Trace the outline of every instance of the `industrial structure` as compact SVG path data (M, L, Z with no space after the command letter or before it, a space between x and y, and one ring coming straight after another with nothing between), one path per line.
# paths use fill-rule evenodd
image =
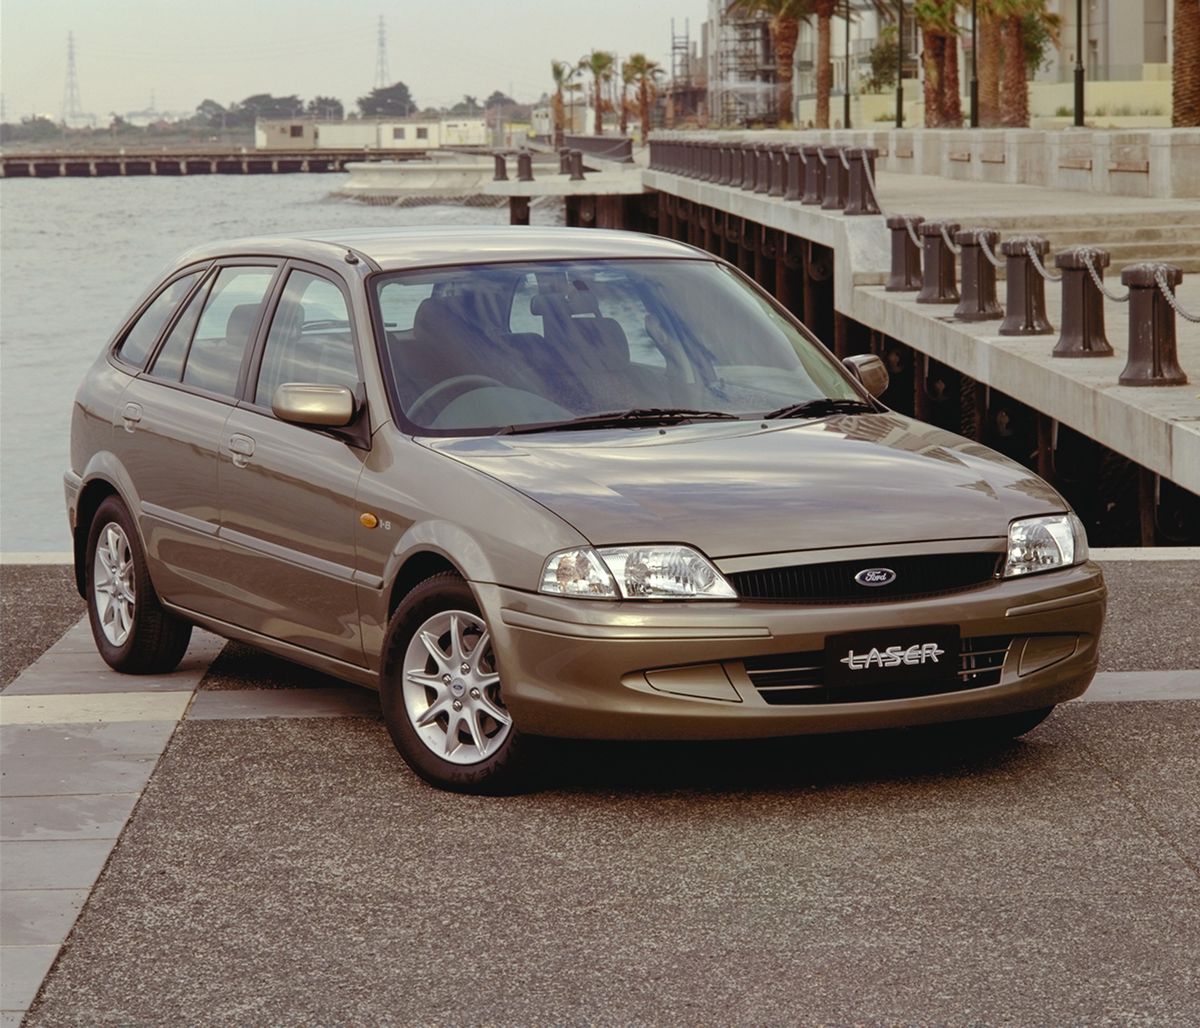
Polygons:
M708 19L705 26L704 44L707 69L707 111L709 124L729 126L770 123L776 121L776 61L769 30L769 17L762 12L733 13L728 10L729 0L709 0Z

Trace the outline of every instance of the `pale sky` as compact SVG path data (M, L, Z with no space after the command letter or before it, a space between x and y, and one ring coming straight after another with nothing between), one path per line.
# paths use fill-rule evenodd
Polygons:
M67 31L74 31L78 81L83 109L106 123L110 113L144 109L153 95L158 110L189 111L208 96L223 104L260 93L338 96L349 108L374 85L377 17L386 18L390 78L406 82L420 106L450 105L467 93L482 99L497 88L527 103L550 89L550 59L575 60L592 48L615 50L622 56L640 50L669 69L672 16L681 35L688 18L693 41L698 41L707 0L289 0L0 0L0 84L7 121L35 112L58 118L63 111Z

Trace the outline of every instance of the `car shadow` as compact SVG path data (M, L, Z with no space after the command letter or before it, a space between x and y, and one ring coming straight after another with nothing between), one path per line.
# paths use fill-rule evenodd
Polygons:
M770 739L709 742L631 742L539 740L541 775L530 791L618 789L628 791L694 790L698 791L781 790L892 781L967 777L1037 761L1040 748L1019 739L990 739L959 735L950 727L938 727Z

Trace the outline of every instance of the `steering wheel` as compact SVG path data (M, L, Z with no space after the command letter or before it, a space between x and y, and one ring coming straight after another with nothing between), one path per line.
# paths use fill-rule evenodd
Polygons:
M480 374L466 374L451 377L435 384L422 393L409 407L407 413L410 420L420 423L421 419L417 417L418 411L423 407L450 390L466 391L461 387L486 387L491 386L505 388L505 384L491 377Z

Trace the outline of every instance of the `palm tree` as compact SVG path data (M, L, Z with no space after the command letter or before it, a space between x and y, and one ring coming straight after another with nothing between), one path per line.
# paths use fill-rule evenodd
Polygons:
M623 68L623 74L627 75L627 81L636 88L637 103L641 127L641 137L643 145L647 142L650 130L651 111L656 93L656 81L663 74L659 63L649 59L643 53L635 53L630 55Z
M1200 126L1200 0L1175 0L1172 32L1173 36L1173 50L1172 125L1177 126Z
M924 84L925 127L929 128L952 124L961 124L961 103L957 96L958 82L955 10L956 0L917 0L913 7L913 13L922 33ZM951 87L955 97L950 97Z
M616 56L610 51L592 50L579 61L578 69L592 74L594 83L594 135L598 136L603 134L604 87L612 79Z
M832 10L836 0L747 0L731 0L727 9L729 13L745 15L760 13L767 15L772 46L776 60L778 93L777 98L777 119L780 124L792 122L794 64L793 63L799 32L799 22L825 6ZM828 116L828 97L826 93L826 123ZM818 123L820 101L818 99Z
M1001 25L1000 21L988 5L979 7L978 54L979 111L981 127L992 127L999 124L1000 116Z
M634 81L630 60L625 60L621 65L620 105L619 110L619 134L624 138L628 133L628 123L629 109L628 92Z
M564 89L568 87L571 79L575 73L576 67L567 62L551 60L551 68L555 89L553 100L554 146L560 149L564 144L564 130L565 120Z

